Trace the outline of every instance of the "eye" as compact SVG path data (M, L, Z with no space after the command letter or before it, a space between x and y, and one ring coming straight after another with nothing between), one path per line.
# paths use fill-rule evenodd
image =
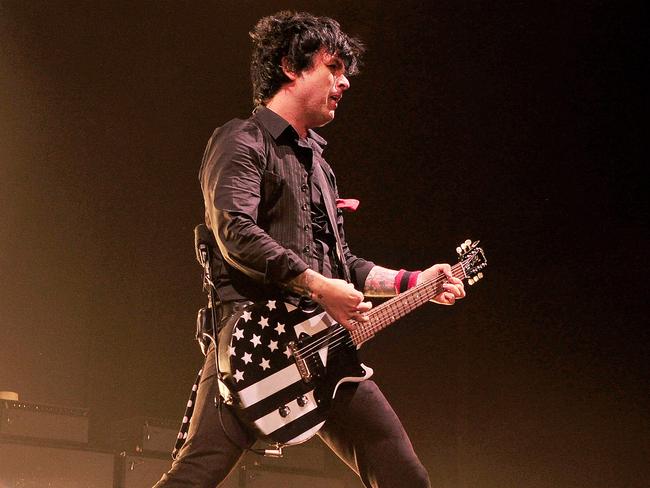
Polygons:
M332 63L325 65L335 74L343 73L344 72L344 68L342 64L338 63Z

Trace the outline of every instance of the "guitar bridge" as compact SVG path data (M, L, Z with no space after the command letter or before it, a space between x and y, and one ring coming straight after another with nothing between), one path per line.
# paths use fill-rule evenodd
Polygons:
M291 341L288 345L290 351L294 359L299 372L304 382L308 382L312 380L313 375L306 360L301 357L299 352L298 347L295 341Z

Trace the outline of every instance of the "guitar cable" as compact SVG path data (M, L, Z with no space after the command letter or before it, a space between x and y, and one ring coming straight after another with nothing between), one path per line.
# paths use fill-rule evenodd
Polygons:
M210 307L211 331L209 338L213 345L213 351L215 366L215 371L217 382L225 386L219 366L218 348L217 345L218 329L217 324L221 321L217 319L216 304L216 289L211 279L209 259L206 259L204 280L204 285L208 292L208 299ZM249 451L257 455L266 457L279 458L283 456L281 444L277 443L274 449L263 449L250 447L242 444L235 440L226 427L223 418L223 405L228 402L222 397L219 387L219 391L215 394L214 401L218 414L221 427L228 440L239 449L243 451ZM245 429L244 425L241 429Z
M282 447L279 443L275 445L275 449L261 449L242 445L233 438L228 431L223 420L223 408L222 406L225 402L221 399L219 394L217 394L214 399L216 408L218 412L219 419L223 432L231 443L243 451L249 451L257 455L266 457L279 458L283 457Z

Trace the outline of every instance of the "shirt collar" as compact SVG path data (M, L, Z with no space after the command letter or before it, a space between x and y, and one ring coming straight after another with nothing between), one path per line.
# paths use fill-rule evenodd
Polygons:
M269 132L273 138L277 140L286 130L290 130L297 140L298 135L293 127L283 118L265 106L260 105L254 110L254 117L256 117ZM319 147L320 151L327 145L327 141L317 133L311 129L308 129L307 139L313 140Z

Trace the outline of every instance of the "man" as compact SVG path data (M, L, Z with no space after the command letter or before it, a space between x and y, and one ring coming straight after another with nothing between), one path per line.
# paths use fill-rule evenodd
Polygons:
M206 223L213 232L217 246L212 270L222 325L242 316L242 302L279 299L297 304L301 298L314 301L345 328L354 329L356 323L366 321L371 305L363 296L389 296L444 273L446 277L445 289L433 301L449 305L466 295L461 281L452 276L449 264L435 265L419 273L386 269L353 255L344 239L342 212L332 208L338 196L333 172L321 155L326 142L311 129L331 123L346 91L351 87L348 77L356 73L363 47L357 39L347 36L333 19L302 13L282 12L260 20L251 33L254 44L251 71L256 109L248 120L232 120L215 131L206 149L200 175L206 210ZM338 389L329 418L317 435L357 473L366 487L429 487L428 475L416 455L399 420L373 380L345 384ZM219 397L213 346L209 347L186 440L171 469L155 487L213 487L226 477L255 438L222 402L216 408L214 399Z

